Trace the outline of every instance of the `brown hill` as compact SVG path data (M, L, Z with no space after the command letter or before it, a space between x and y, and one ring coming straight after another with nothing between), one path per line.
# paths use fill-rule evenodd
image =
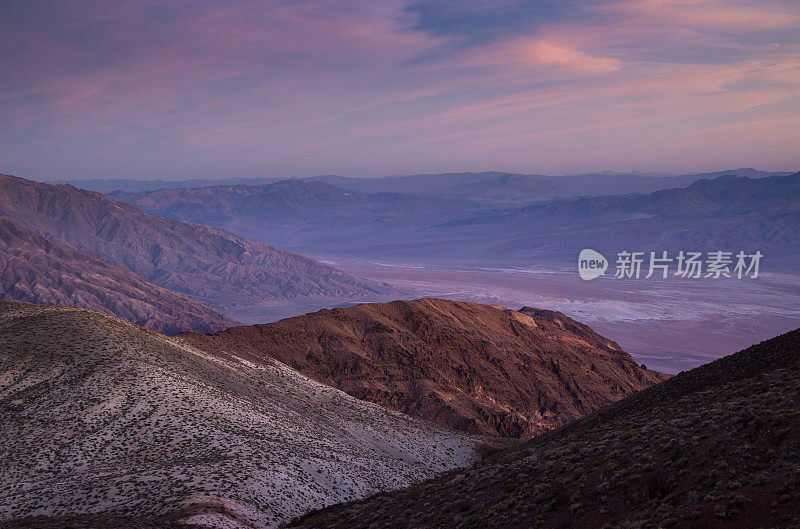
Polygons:
M94 257L64 245L52 242L13 223L8 217L0 215L0 299L24 301L35 303L81 307L109 313L141 326L166 333L194 330L201 332L220 330L239 323L210 309L196 301L153 284L124 269L106 263Z
M664 379L664 375L641 368L619 346L560 313L525 308L531 315L499 307L434 299L362 305L350 308L325 310L269 324L233 328L211 335L187 334L183 337L206 350L237 355L257 361L274 358L312 378L340 389L353 396L455 429L513 437L528 437L571 420Z
M289 525L295 527L336 529L357 526L364 529L419 528L567 528L719 528L798 527L800 519L800 328L675 377L625 399L558 430L546 433L515 449L498 452L468 469L453 471L417 487L315 512Z
M115 201L101 194L65 185L49 185L0 174L0 210L21 226L54 241L63 243L133 272L161 286L196 298L216 308L255 305L274 300L305 296L321 296L341 298L362 298L395 291L389 286L356 278L342 271L307 258L247 239L220 229L188 224L148 215L135 207Z

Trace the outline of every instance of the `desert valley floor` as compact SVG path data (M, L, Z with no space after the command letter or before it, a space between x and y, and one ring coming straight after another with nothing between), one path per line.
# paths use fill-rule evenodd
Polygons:
M678 280L614 279L612 270L607 271L605 277L592 281L580 281L574 264L532 263L526 267L512 267L507 263L429 260L366 259L316 255L317 259L373 281L385 281L427 296L478 302L516 308L532 306L556 310L589 325L600 333L615 340L638 361L653 369L669 373L690 369L763 340L796 328L800 315L800 275L790 272L791 267L785 265L774 271L765 271L756 280ZM293 307L289 304L279 309L237 313L233 316L244 322L269 321L319 308L315 306Z

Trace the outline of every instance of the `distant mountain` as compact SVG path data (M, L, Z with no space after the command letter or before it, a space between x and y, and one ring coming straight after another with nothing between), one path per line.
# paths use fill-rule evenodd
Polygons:
M712 180L721 176L738 176L753 179L763 178L771 176L788 176L792 174L792 171L786 172L773 172L763 171L752 168L741 168L737 169L702 173L698 173L694 175L698 179L708 179Z
M338 177L283 181L264 186L221 186L136 193L114 193L110 196L135 205L152 214L184 221L215 225L267 243L318 256L357 256L365 258L444 259L458 258L516 262L542 259L571 262L582 248L598 246L598 251L615 252L625 250L703 250L768 248L772 257L800 253L796 227L798 219L796 176L767 176L754 170L736 170L760 178L740 177L729 173L711 180L689 175L683 178L609 174L554 177L492 173L425 175L379 179L350 179ZM631 193L661 186L678 186L646 193ZM572 198L554 200L561 195Z
M501 451L468 468L456 470L417 486L314 512L288 525L292 527L338 529L357 526L369 529L440 528L444 519L452 527L624 528L629 527L676 528L734 528L790 527L799 517L800 461L800 329L693 370L638 393L560 429L535 438L523 446Z
M459 186L466 186L477 185L509 173L496 172L466 173L419 174L399 176L390 176L375 178L346 177L334 175L325 175L305 178L304 181L315 182L321 182L336 186L349 191L372 193L386 192L425 195L450 193Z
M471 461L481 438L447 430L353 398L340 391L314 382L275 361L262 360L258 366L237 357L220 358L185 343L92 311L0 302L0 470L0 526L105 527L138 527L185 524L206 527L271 528L311 509L408 485Z
M280 179L264 177L260 178L234 178L212 179L168 180L107 179L92 179L54 180L44 182L50 184L59 185L68 184L83 189L106 193L117 191L130 192L140 192L161 189L170 189L222 185L262 185L274 182Z
M577 175L557 176L497 172L424 174L378 178L350 178L338 176L323 176L307 178L306 181L319 181L352 191L373 193L388 192L422 195L439 195L465 198L497 205L508 205L541 202L562 198L641 193L648 193L656 190L683 187L701 179L725 175L734 175L755 178L790 174L765 172L752 169L738 169L721 172L681 175L658 175L635 173L590 173Z
M236 355L258 363L275 359L320 382L336 387L355 397L452 428L478 433L526 438L569 421L666 378L662 374L641 368L620 346L560 313L525 308L518 312L500 307L435 299L378 304L364 304L349 308L325 310L269 324L234 328L211 335L183 334L183 338L205 350Z
M544 219L548 217L594 217L645 214L700 217L705 216L729 216L786 211L800 211L800 172L795 175L767 177L754 179L732 175L724 175L712 179L701 179L684 188L657 191L646 195L597 197L555 202L542 206L533 206L523 209L518 216Z
M94 257L64 245L52 242L15 224L7 217L0 215L0 299L55 305L66 305L92 309L112 314L131 322L151 329L172 334L182 331L193 330L200 332L220 330L239 323L211 310L193 299L157 286L126 270L106 263Z
M110 197L136 206L151 214L182 221L212 225L230 230L255 239L294 249L311 251L336 245L349 246L376 243L408 230L443 222L455 218L467 218L472 212L485 211L486 207L474 202L457 198L427 197L396 193L367 193L344 190L326 183L300 180L285 180L262 186L232 185L179 189L165 189L140 193L110 192Z
M637 193L645 193L660 189L685 186L702 178L714 178L724 175L734 175L755 178L791 174L787 172L769 172L748 168L683 175L634 172L625 173L608 171L559 176L498 172L421 174L379 177L350 177L335 175L323 175L301 178L306 182L322 182L350 191L366 193L397 193L417 195L443 195L466 196L479 200L498 200L509 203L535 202L560 197ZM105 193L122 192L138 193L163 189L171 189L242 185L261 186L287 179L278 177L234 177L232 178L171 180L101 179L72 179L46 180L51 184L67 184L84 189ZM513 183L521 184L521 187L509 186Z
M118 202L98 193L79 189L67 185L55 186L3 175L0 179L0 210L20 226L54 241L66 244L128 270L158 285L193 297L224 312L227 308L257 305L277 300L307 296L327 297L333 299L371 299L397 293L392 287L356 278L342 271L307 258L250 240L220 229L184 223L148 215L135 207Z
M589 247L613 255L620 251L761 251L768 258L800 255L800 173L786 176L773 176L756 179L727 175L711 180L703 179L683 188L658 191L645 195L621 195L564 200L512 210L483 214L430 227L417 235L418 239L426 241L428 254L435 255L444 251L453 256L453 241L464 241L461 255L480 256L519 261L535 259L572 261L581 249Z

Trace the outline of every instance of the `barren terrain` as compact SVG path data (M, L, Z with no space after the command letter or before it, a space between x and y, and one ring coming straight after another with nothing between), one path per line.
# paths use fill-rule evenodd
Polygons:
M92 311L4 302L0 304L0 408L0 523L39 516L54 520L83 515L119 516L169 519L216 527L270 527L310 509L408 485L471 461L480 438L447 430L353 398L340 391L314 382L276 361L254 364L236 357L220 359L185 343Z
M452 428L491 435L526 438L571 420L666 378L660 373L640 367L619 345L560 313L527 308L517 311L495 306L430 298L379 304L362 304L349 308L325 310L265 325L236 327L210 335L186 333L185 338L207 351L243 355L254 362L276 359L321 382L332 385L356 397Z
M495 453L468 469L455 470L422 485L323 510L291 523L292 527L342 529L356 526L364 529L487 528L600 528L611 529L788 528L800 525L800 330L796 330L675 377L614 404L558 430L541 435L521 447Z

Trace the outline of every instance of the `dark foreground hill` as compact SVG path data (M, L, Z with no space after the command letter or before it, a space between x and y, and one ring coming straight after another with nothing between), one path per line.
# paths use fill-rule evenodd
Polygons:
M412 488L318 511L289 524L293 527L318 528L604 528L787 528L800 526L800 333L799 329L665 381L565 427L543 435L521 447L492 455L467 470L452 471L437 479Z
M286 299L311 296L339 299L369 299L397 291L386 285L360 279L332 267L302 256L247 239L217 228L189 224L148 215L135 207L115 201L101 194L65 185L55 186L0 174L0 211L20 226L53 241L68 245L132 272L162 287L191 296L223 312L230 307L253 306Z
M234 328L211 335L185 334L184 338L205 350L242 356L256 362L276 359L318 381L339 388L352 396L455 429L511 437L529 437L574 419L664 379L664 375L638 366L620 346L560 313L526 308L520 312L495 306L436 299L420 299L321 311L269 324Z
M0 215L0 299L54 305L74 306L105 312L150 329L170 334L190 330L208 332L224 329L238 323L190 298L155 285L126 270L106 263L92 256L64 245L52 242L13 223L8 217Z
M352 398L340 391L315 382L275 361L253 364L237 357L219 358L173 337L167 337L99 313L82 309L0 302L0 526L99 527L141 527L178 522L218 528L269 528L310 509L408 485L471 462L481 438L449 430Z

